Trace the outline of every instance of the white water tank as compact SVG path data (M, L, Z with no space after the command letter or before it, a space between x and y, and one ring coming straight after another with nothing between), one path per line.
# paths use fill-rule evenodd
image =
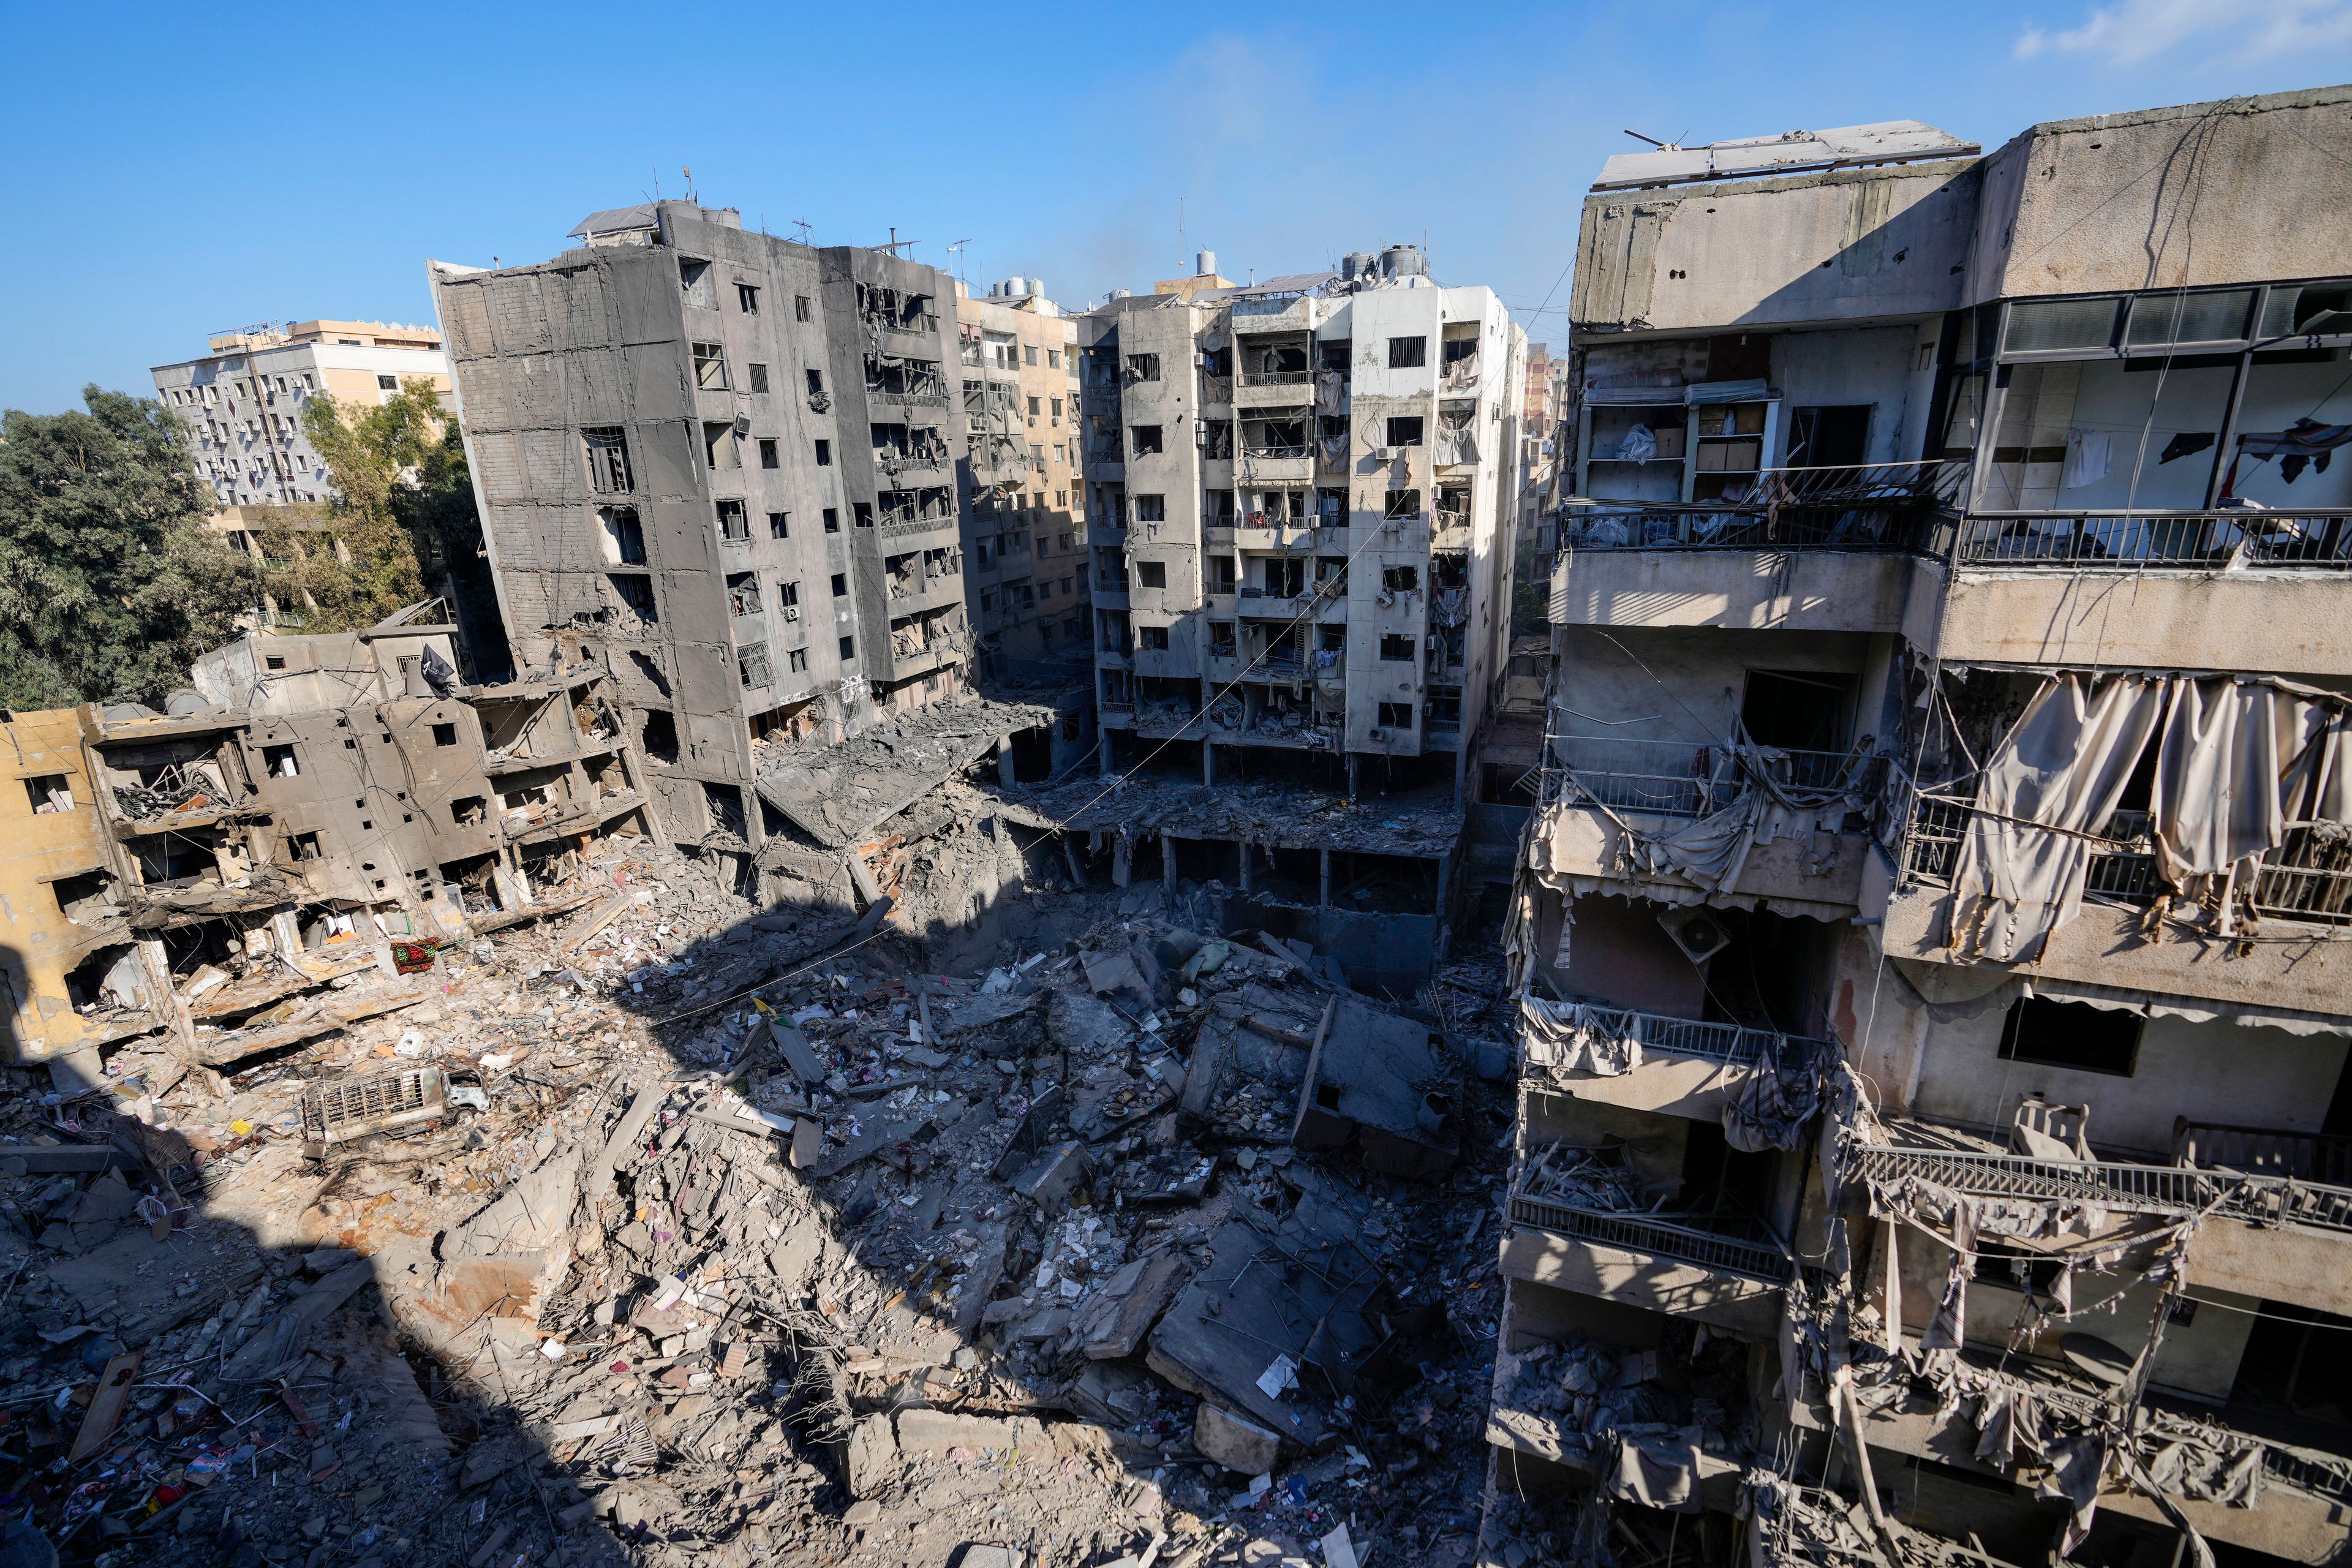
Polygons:
M1203 248L1196 252L1196 277L1212 277L1217 274L1216 259L1215 253L1212 250Z

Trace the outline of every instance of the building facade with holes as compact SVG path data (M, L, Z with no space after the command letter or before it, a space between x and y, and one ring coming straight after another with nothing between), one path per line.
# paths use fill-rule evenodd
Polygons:
M1161 283L1153 296L1117 297L1080 320L1082 427L1094 560L1094 643L1104 767L1187 765L1213 783L1258 766L1357 792L1370 766L1380 789L1454 788L1503 650L1515 522L1527 339L1490 289L1439 286L1417 248L1351 254L1339 270L1232 286L1204 252L1200 276Z
M2298 1562L2340 1555L2352 1491L2352 1431L2317 1372L2351 1323L2352 780L2352 470L2328 459L2352 439L2352 303L2340 215L2352 194L2352 88L2038 124L1990 153L1909 121L1613 157L1583 205L1553 523L1551 672L1517 893L1522 1090L1494 1416L1491 1534L1613 1520L1668 1542L1660 1505L1700 1511L1703 1555L1759 1532L1773 1561L1863 1552L1926 1562L1954 1542L2000 1561L2140 1562L2201 1540ZM1605 1353L1663 1349L1712 1381L1649 1388L1655 1418L1702 1436L1675 1453L1618 1446L1547 1378Z
M578 246L546 263L490 270L432 264L485 534L518 667L532 678L581 665L610 670L661 817L678 840L736 855L755 850L775 834L753 792L760 744L772 738L845 738L899 712L964 692L971 647L961 573L954 281L886 249L817 247L744 230L733 210L663 202L595 214L572 234Z

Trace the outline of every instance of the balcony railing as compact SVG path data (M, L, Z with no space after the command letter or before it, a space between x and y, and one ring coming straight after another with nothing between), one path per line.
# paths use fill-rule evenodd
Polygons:
M2095 1203L2111 1209L2172 1215L2210 1211L2253 1225L2297 1224L2352 1234L2352 1189L2310 1184L2288 1177L2105 1162L2062 1161L1990 1152L1906 1149L1866 1144L1852 1151L1849 1177L1879 1186L1914 1177L1973 1195Z
M1717 743L1554 735L1550 740L1542 804L1597 804L1616 810L1684 816L1706 816L1732 803L1749 784L1733 749ZM1809 793L1877 792L1885 778L1885 759L1852 752L1750 748L1750 763L1781 788Z
M2352 1136L2279 1131L2262 1128L2193 1122L2184 1118L2176 1123L2174 1152L2177 1163L2187 1166L2289 1177L2297 1181L2352 1188Z
M1312 384L1315 372L1309 367L1282 370L1244 367L1244 374L1241 376L1239 384L1249 387L1265 386L1300 386Z
M2281 512L2239 510L2162 513L2079 512L2063 516L2008 514L1970 518L1960 530L1959 560L1973 563L2133 569L2174 566L2302 567L2352 571L2352 510L2316 509Z
M1834 1054L1835 1047L1827 1040L1786 1035L1726 1023L1679 1018L1585 1004L1554 1004L1528 998L1530 1005L1541 1007L1560 1023L1572 1021L1565 1016L1570 1008L1582 1026L1638 1043L1645 1054L1654 1052L1709 1060L1733 1067L1751 1067L1794 1053ZM1531 1029L1525 1036L1527 1066L1547 1069L1560 1065L1559 1047Z
M2319 820L2287 824L2283 842L2259 860L2242 884L2247 903L2257 914L2278 919L2331 924L2352 924L2352 826ZM2112 842L2092 857L2086 873L2084 892L2111 901L2147 906L2166 890L2152 848L2153 818L2146 812L2123 811L2111 816L2101 837ZM1917 795L1903 859L1907 879L1949 887L1974 811L1969 800L1941 795Z
M1663 1258L1774 1284L1785 1282L1794 1267L1789 1253L1758 1224L1740 1226L1748 1235L1727 1234L1636 1214L1598 1211L1514 1193L1510 1205L1511 1221L1549 1231L1570 1238Z
M1735 500L1685 503L1629 500L1572 509L1563 521L1562 547L1583 550L1686 548L1755 549L1811 548L1946 554L1954 539L1953 512L1965 490L1966 464L1940 459L1922 462L1764 470L1751 492Z

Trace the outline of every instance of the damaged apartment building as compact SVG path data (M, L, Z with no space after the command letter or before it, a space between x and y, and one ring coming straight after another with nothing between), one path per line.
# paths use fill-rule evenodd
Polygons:
M1337 269L1234 286L1203 251L1195 277L1162 281L1151 296L1118 295L1079 320L1080 405L1094 584L1094 652L1102 769L1123 782L1073 819L1113 873L1216 885L1262 909L1261 923L1337 954L1354 980L1400 985L1425 976L1464 899L1462 778L1505 647L1526 341L1491 289L1440 286L1414 247L1349 254Z
M780 830L754 796L758 743L771 738L835 742L965 690L973 644L962 592L953 280L887 248L815 247L744 230L735 211L670 201L593 214L572 232L580 246L546 263L492 270L431 265L489 554L520 669L610 671L657 812L677 841L742 855Z
M608 681L592 671L497 686L457 685L452 627L432 600L367 631L319 636L251 636L204 656L163 713L131 703L7 715L19 787L0 795L0 811L19 821L0 865L0 901L6 912L7 1061L92 1083L110 1056L154 1057L165 1078L300 1043L407 1001L399 975L428 965L435 946L572 907L577 900L547 890L571 874L579 847L597 837L653 832L636 763Z
M2352 197L2352 88L2037 124L1990 153L1912 121L1612 157L1583 205L1556 505L1548 715L1508 944L1523 994L1519 1139L1507 1206L1486 1550L1497 1560L1532 1540L1580 1563L2088 1563L2105 1568L2342 1561L2352 1485L2345 1360L2352 1331L2352 289L2342 216Z

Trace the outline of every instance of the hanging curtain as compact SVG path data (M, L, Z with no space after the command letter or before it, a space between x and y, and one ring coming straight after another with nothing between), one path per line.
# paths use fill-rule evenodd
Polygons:
M2165 683L2136 675L2098 682L2071 672L2053 679L2038 694L1989 760L1956 869L1950 946L1963 956L2011 963L2037 957L2050 933L2077 915L2095 843L2084 836L2098 833L2112 816L2141 752L2157 731Z

